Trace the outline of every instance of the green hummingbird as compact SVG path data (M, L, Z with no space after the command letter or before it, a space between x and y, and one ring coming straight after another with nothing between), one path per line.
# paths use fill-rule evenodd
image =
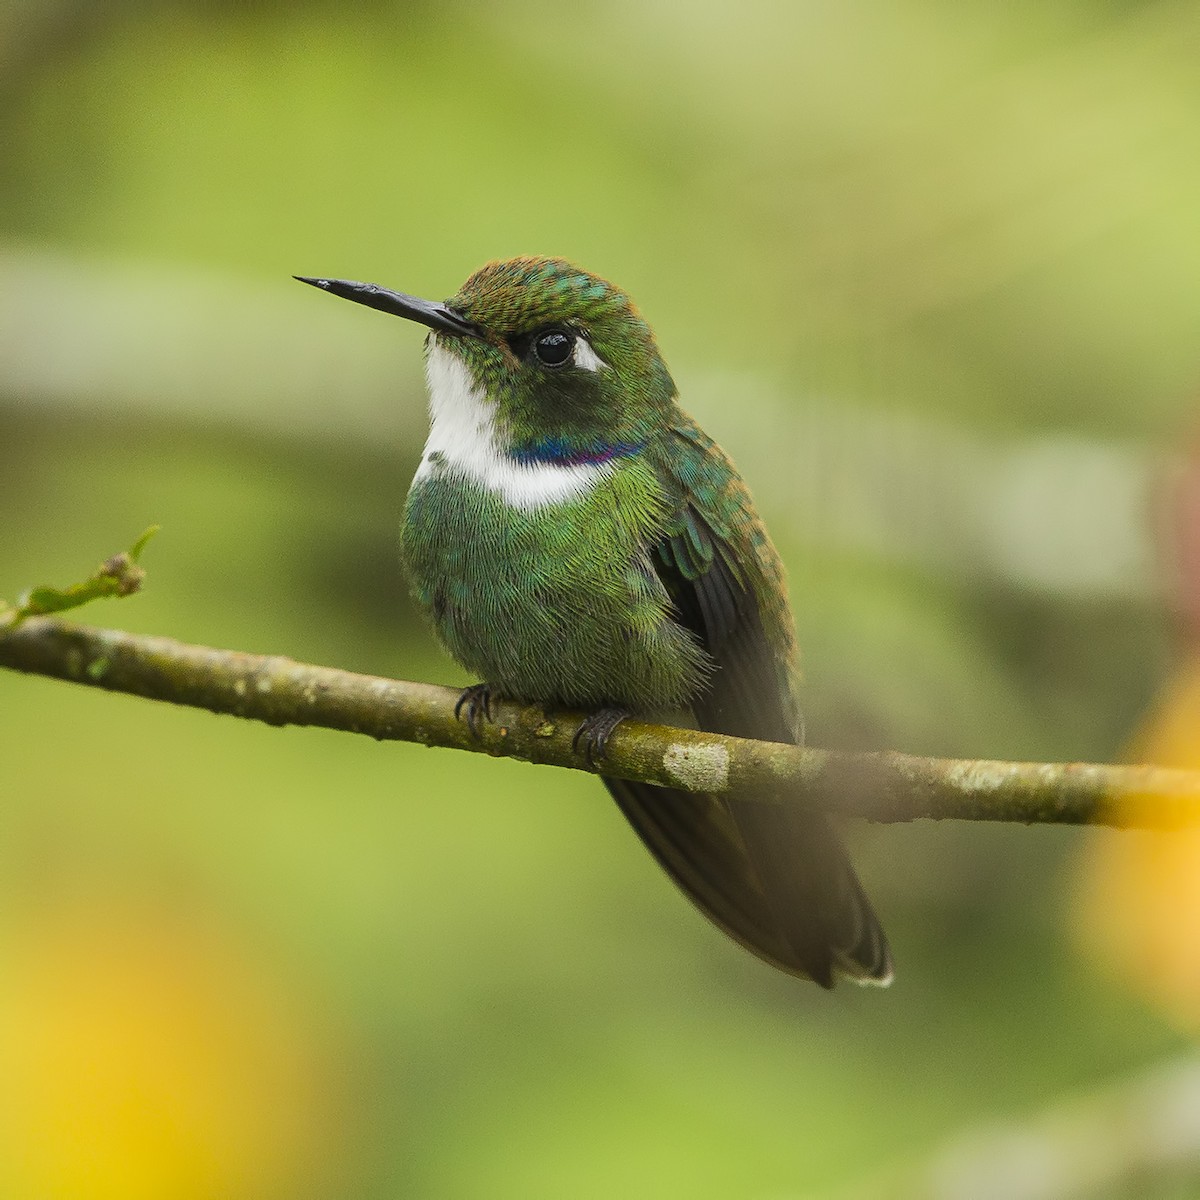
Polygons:
M423 324L432 427L403 512L403 551L414 595L450 654L484 681L465 691L459 705L474 730L494 696L592 710L575 740L600 760L612 729L629 714L691 720L703 731L796 744L801 726L795 691L795 640L783 569L746 486L725 454L677 404L677 391L650 328L623 290L559 258L523 257L485 264L445 303L427 301L363 282L296 277L327 292ZM887 984L893 971L885 935L825 814L604 778L605 785L652 854L696 906L720 928L769 964L829 988L840 975L862 983Z

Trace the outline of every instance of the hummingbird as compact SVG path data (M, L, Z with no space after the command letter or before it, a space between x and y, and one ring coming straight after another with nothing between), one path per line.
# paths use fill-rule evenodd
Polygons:
M628 716L683 720L715 733L794 744L802 737L795 676L795 635L783 568L744 482L726 455L683 409L651 328L623 290L559 257L521 257L487 263L444 302L428 301L365 282L296 276L301 282L424 326L431 429L403 509L402 550L414 597L448 652L482 681L465 690L456 709L475 731L495 698L589 710L575 744L601 767L609 735ZM889 947L876 916L826 814L748 799L692 793L601 776L623 814L666 873L717 927L774 967L828 988L839 978L885 986L893 976Z

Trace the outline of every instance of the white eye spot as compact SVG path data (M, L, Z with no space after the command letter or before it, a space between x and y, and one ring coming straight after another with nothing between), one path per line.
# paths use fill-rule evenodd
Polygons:
M574 348L573 357L574 365L578 368L594 372L609 368L609 364L599 357L584 336L577 335Z

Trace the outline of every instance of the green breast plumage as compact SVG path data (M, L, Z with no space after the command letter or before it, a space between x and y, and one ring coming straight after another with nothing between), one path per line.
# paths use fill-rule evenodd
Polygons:
M415 480L406 503L403 546L413 592L451 654L502 693L515 697L583 706L614 705L637 711L682 708L704 685L708 658L689 632L671 619L671 603L653 568L648 551L661 537L666 510L662 490L650 465L635 458L599 470L580 493L560 502L528 507L510 503L501 492L452 470L424 470Z

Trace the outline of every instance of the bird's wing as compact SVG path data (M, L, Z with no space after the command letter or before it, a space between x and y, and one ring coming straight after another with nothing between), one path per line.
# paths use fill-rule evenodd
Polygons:
M888 947L875 915L827 818L790 805L696 795L622 781L605 780L621 808L660 863L707 916L737 940L774 965L830 987L835 972L865 981L886 982L892 972ZM706 690L692 701L699 728L732 735L784 742L796 742L798 720L791 691L792 638L781 569L742 484L719 450L685 417L676 431L671 478L676 490L675 514L651 554L652 567L675 607L677 620L691 631L713 660L714 669Z

